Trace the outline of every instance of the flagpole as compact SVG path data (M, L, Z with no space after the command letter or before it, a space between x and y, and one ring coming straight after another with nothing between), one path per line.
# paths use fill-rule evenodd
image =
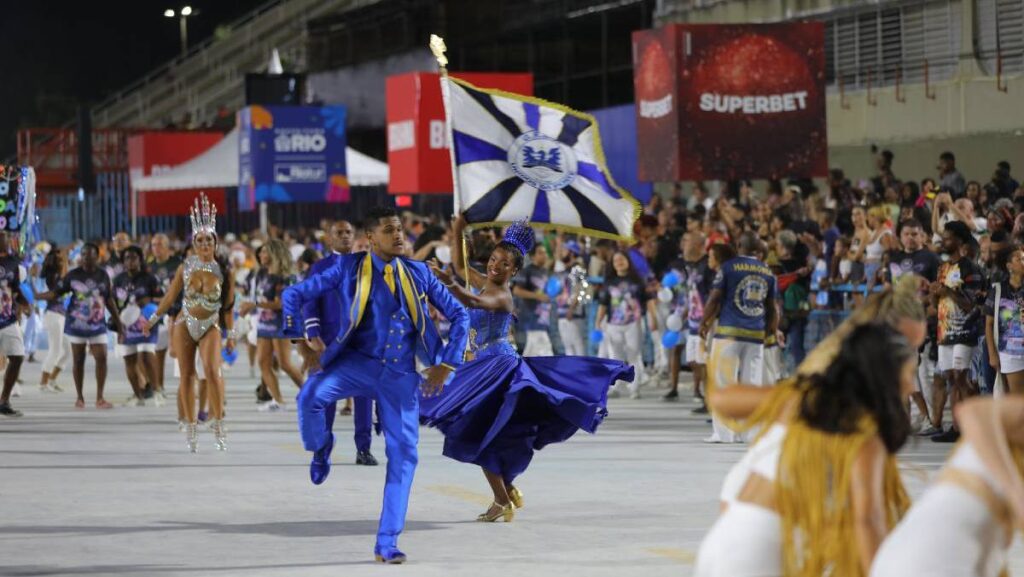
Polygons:
M445 113L445 125L451 165L453 192L453 213L457 216L461 214L461 207L458 182L457 166L455 157L451 110L450 91L447 67L448 59L445 53L447 49L444 40L440 36L432 34L430 38L429 46L438 64L440 77L439 79ZM468 253L464 235L462 239L454 239L462 244L464 278L467 288L471 285L469 275Z

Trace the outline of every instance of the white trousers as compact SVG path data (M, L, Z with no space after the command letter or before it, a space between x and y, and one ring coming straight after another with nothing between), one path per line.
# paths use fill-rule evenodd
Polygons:
M764 357L762 383L765 386L773 386L780 380L784 379L783 362L783 352L781 347L777 345L764 348Z
M651 337L653 344L654 356L653 360L654 364L652 368L652 374L667 374L669 365L669 351L662 345L662 340L664 333L663 329L655 331L651 331ZM681 334L679 344L685 344L685 336ZM672 351L676 348L672 346ZM663 328L665 325L659 325Z
M553 356L553 347L548 332L541 330L532 330L526 332L526 342L522 356L527 357Z
M631 393L639 390L643 365L641 348L643 341L639 320L635 322L623 325L604 324L604 339L601 343L606 345L606 358L617 360L632 364L637 369L636 379L627 385ZM619 382L615 385L619 387L623 383Z
M936 368L936 361L929 359L930 347L937 346L929 342L919 355L919 361L917 373L918 383L918 389L923 396L927 407L931 410L932 402L932 393L934 386L934 376ZM919 412L915 403L911 403L911 417L916 419ZM927 418L928 414L923 416Z
M581 319L569 320L571 319L558 319L558 325L559 331L564 347L564 354L568 356L587 356L586 340L582 337L585 329L585 321Z
M760 386L764 386L764 345L757 343L717 338L712 341L710 360L708 367L708 377L711 384L718 389L738 384L742 384ZM711 441L727 443L745 442L752 438L751 431L738 433L730 429L712 414L713 435Z
M48 310L44 315L43 323L47 338L48 351L42 365L42 372L51 373L58 368L63 370L70 356L70 344L64 332L65 322L65 316Z
M702 542L696 558L694 577L782 577L782 531L780 517L773 511L751 504L737 501L730 504L727 510L721 514Z

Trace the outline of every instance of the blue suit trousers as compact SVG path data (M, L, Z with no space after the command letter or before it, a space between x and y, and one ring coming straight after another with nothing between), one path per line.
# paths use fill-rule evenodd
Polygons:
M354 440L357 452L370 452L372 443L373 417L373 401L369 398L358 396L353 399ZM333 430L333 425L337 411L336 403L326 410L327 426L328 430Z
M378 530L377 545L384 547L396 547L398 538L404 527L410 491L418 459L417 447L419 432L418 388L422 378L415 370L397 369L377 358L370 357L354 351L346 351L320 372L309 377L297 397L298 424L305 450L315 451L325 445L331 431L329 425L333 418L335 403L339 400L354 396L375 400L378 405L379 417L385 437L387 464L383 506Z

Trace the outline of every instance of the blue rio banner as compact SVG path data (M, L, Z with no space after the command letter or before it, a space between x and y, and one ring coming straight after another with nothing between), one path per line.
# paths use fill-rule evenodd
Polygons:
M288 203L293 202L347 202L350 197L346 163L346 108L342 106L249 106L239 111L239 203L242 210L251 210L260 202Z

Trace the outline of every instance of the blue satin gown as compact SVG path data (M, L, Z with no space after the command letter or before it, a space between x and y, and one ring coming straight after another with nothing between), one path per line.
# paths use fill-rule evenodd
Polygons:
M509 340L509 329L515 319L511 313L470 309L470 332L469 347L472 359L458 368L453 379L438 397L421 399L420 410L423 422L440 430L445 436L443 455L458 461L475 464L503 476L506 483L510 483L526 469L536 451L550 444L567 440L580 429L593 434L607 414L607 392L617 380L633 381L634 367L619 361L601 358L569 356L549 357L520 357Z

